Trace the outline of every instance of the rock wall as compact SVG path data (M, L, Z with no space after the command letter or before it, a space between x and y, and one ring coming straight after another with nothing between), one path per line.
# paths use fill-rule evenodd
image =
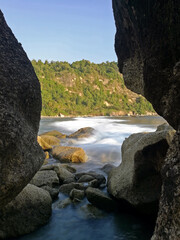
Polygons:
M179 25L180 19L180 2L177 0L153 0L149 1L133 0L113 0L113 6L116 25L117 30L115 42L115 49L118 57L119 69L123 73L126 86L133 91L141 94L147 98L152 103L155 110L162 116L177 130L180 123L180 112L179 108L180 96L180 61L180 49L179 45L180 39L180 29Z
M41 107L41 102L40 85L32 66L26 54L22 48L21 44L17 41L9 27L7 25L1 11L0 12L0 134L0 196L0 208L2 208L9 202L29 183L31 179L40 167L44 159L44 154L37 142L37 134L39 126Z
M179 192L180 184L180 158L179 154L180 144L179 140L180 120L180 111L179 107L180 99L180 29L179 25L180 21L180 1L176 0L150 0L146 1L134 0L113 0L113 8L117 31L115 41L115 48L118 58L119 69L123 73L126 86L134 92L139 93L146 97L152 104L157 113L163 117L178 131L173 144L168 152L162 172L162 176L163 184L158 218L153 239L163 240L176 239L180 239L180 223L179 219L180 207L180 196Z

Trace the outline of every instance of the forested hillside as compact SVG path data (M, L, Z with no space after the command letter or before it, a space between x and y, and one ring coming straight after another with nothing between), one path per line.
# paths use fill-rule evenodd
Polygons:
M88 61L87 60L77 61L70 64L67 62L52 62L44 61L46 62L32 60L32 63L36 73L41 83L42 99L43 102L42 115L47 116L53 116L62 114L75 116L80 115L112 115L135 114L144 114L154 111L151 104L144 99L143 97L131 92L125 87L122 75L118 72L117 62L108 62L99 64L95 64Z

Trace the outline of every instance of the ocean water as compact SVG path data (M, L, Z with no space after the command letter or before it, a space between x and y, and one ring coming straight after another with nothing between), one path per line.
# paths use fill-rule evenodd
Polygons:
M72 204L63 209L58 207L58 205L62 200L66 198L63 194L59 194L59 198L53 205L52 216L48 224L44 226L32 233L19 238L17 239L26 240L72 240L108 240L112 239L116 240L146 240L150 239L153 231L153 225L148 218L144 218L124 213L106 213L90 205L86 199L78 204ZM165 120L159 117L152 116L150 117L112 117L60 118L42 118L40 125L39 134L51 130L57 130L63 133L70 134L83 127L93 127L95 130L95 134L90 138L78 140L74 140L66 139L62 140L61 145L82 147L86 152L88 159L87 163L77 164L72 164L79 171L86 171L91 170L100 171L99 169L108 163L118 166L121 161L121 146L125 138L126 138L133 133L156 131L157 126L165 122ZM56 160L51 157L50 162L56 162Z

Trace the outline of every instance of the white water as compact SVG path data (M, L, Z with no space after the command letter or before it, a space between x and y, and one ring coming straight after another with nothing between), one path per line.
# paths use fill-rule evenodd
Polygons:
M68 140L70 139L63 140L62 145L75 146L82 147L86 152L88 156L88 161L85 165L80 167L82 169L91 169L103 166L107 163L110 163L115 165L119 165L121 161L121 146L125 138L134 133L155 131L156 127L164 121L162 118L156 117L139 117L135 118L129 117L120 118L100 117L89 117L85 118L79 117L80 118L62 119L45 119L41 120L41 127L40 132L43 132L54 129L66 134L70 134L76 131L81 128L87 127L91 127L95 129L95 134L91 137L79 140Z

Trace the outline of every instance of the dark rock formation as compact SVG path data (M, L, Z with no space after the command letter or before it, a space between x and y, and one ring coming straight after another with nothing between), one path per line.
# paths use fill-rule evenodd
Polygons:
M180 123L180 111L179 107L180 99L180 49L179 45L180 39L180 29L179 25L180 19L180 2L177 0L153 0L149 1L133 0L113 0L113 7L117 31L116 35L115 48L118 58L118 62L120 70L123 73L126 86L133 91L141 94L147 98L153 105L154 109L170 123L176 130Z
M116 25L117 30L116 37L115 47L118 58L119 68L124 76L126 86L130 89L145 96L153 105L156 111L170 123L176 130L180 129L180 111L179 107L180 99L180 27L180 1L176 0L169 0L165 1L161 0L142 1L138 0L113 0L113 6ZM179 152L180 146L178 133L174 141L174 146L169 150L162 173L163 184L161 197L159 214L156 229L153 238L160 240L179 239L180 223L178 218L180 210L180 194L178 194L178 188L180 185L180 159Z
M179 149L180 143L180 133L176 133L175 137L169 150L168 151L164 166L163 165L162 175L164 182L162 189L160 204L160 209L158 217L154 234L152 240L169 240L180 239L180 147Z
M94 134L95 129L94 129L90 127L84 127L86 128L82 128L72 134L67 137L72 138L77 138L77 139L90 137L91 136Z
M44 159L44 154L37 142L37 134L39 125L41 106L41 102L40 85L32 66L20 44L16 39L10 29L7 25L1 11L0 12L0 134L1 132L0 141L0 208L12 200L28 183L40 167Z
M100 190L96 188L88 187L86 191L86 195L88 200L90 203L98 208L108 211L112 211L116 209L117 210L116 208L117 206L115 202L108 196L103 192Z
M28 184L18 196L12 201L3 208L0 212L0 239L6 239L11 237L15 237L32 232L39 227L47 223L51 215L51 207L52 201L50 196L48 192L42 189L30 184Z
M166 155L168 148L171 143L174 136L175 132L174 130L164 129L160 127L158 128L161 129L151 133L141 133L133 134L126 139L123 143L122 148L122 162L119 167L113 169L110 173L108 177L108 189L109 193L122 202L126 201L142 213L157 216L158 206L161 190L162 181L161 176L161 171Z

